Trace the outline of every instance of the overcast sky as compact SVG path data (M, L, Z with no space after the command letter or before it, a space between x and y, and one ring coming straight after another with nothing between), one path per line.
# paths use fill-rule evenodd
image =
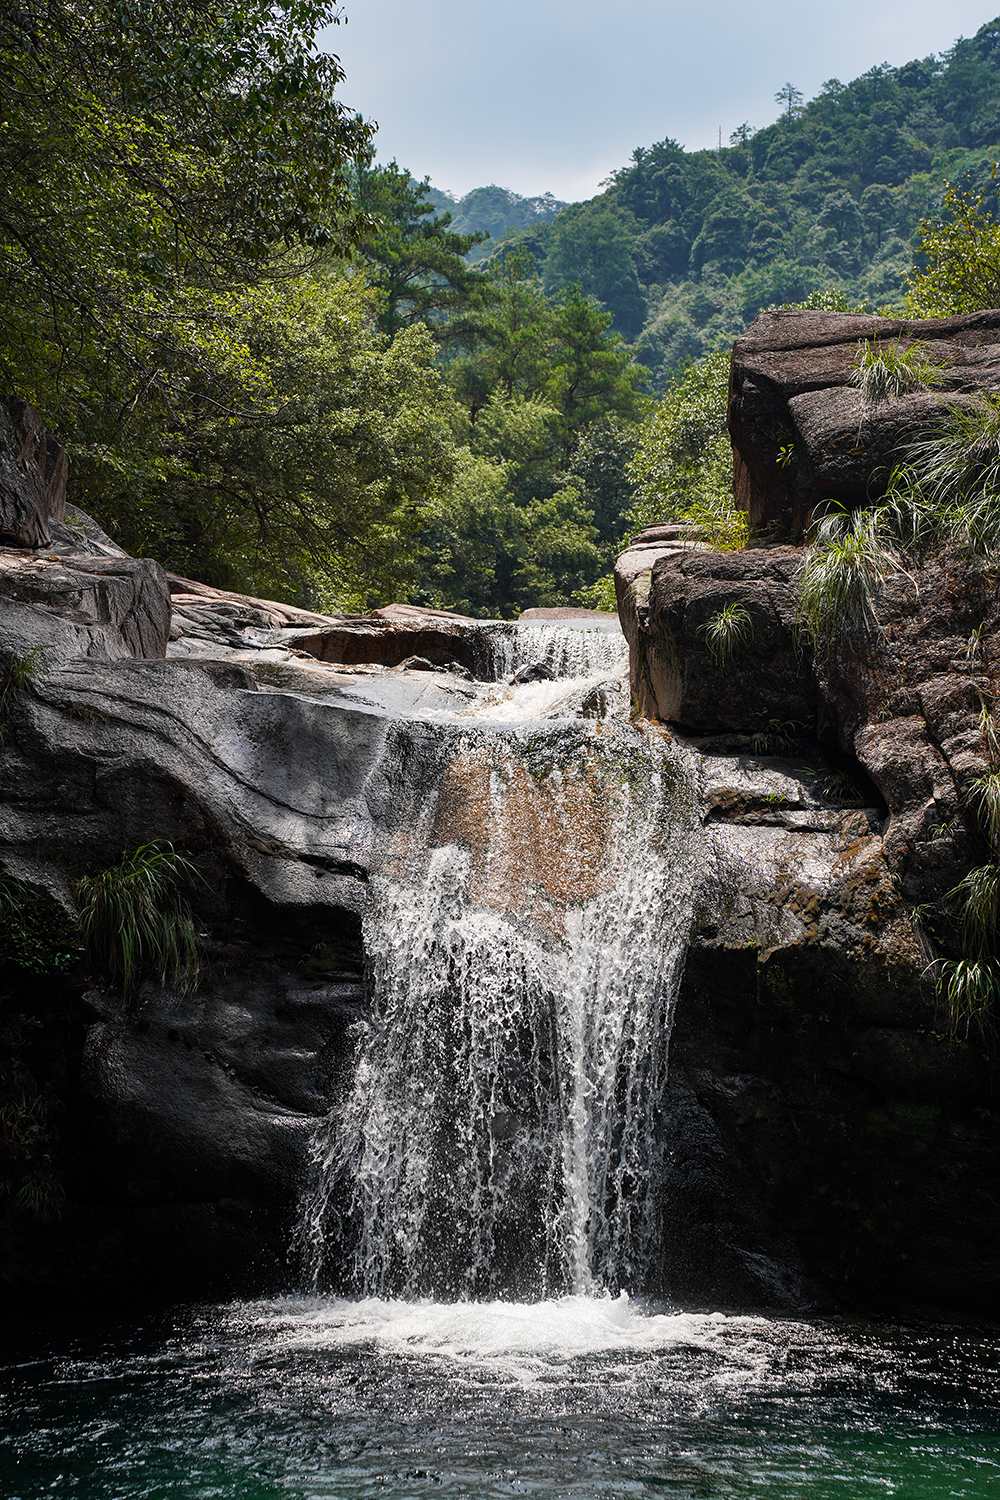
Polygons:
M567 201L591 196L610 171L626 163L633 149L671 136L692 150L717 144L745 120L761 127L776 118L775 92L788 79L810 99L831 76L847 81L883 60L895 64L947 49L959 35L969 36L992 17L991 6L959 0L848 0L819 4L801 0L693 0L620 0L614 5L593 0L434 0L345 0L348 24L330 28L321 39L348 71L340 92L345 102L379 124L378 153L456 195L492 181L529 196L549 190Z

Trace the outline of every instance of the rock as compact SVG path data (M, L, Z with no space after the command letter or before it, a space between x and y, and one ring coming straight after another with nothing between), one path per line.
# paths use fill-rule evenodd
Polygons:
M738 505L747 512L755 541L801 540L819 503L832 499L853 507L882 492L901 446L942 416L946 404L962 404L979 391L1000 392L1000 312L992 311L951 318L910 321L849 314L777 311L761 313L733 349L728 420L734 451L734 490ZM863 407L859 391L849 383L861 339L919 346L944 373L940 385ZM782 448L791 460L782 463Z
M598 624L613 620L614 616L605 611L572 607L535 607L522 611L519 619L524 622L558 622L570 620L578 620Z
M52 524L52 538L47 550L56 555L85 555L124 558L129 555L108 536L92 518L74 505L67 504L61 521Z
M156 561L91 552L42 555L0 550L0 649L20 655L35 647L44 647L45 665L85 658L116 660L128 657L163 658L170 627L170 602L164 571Z
M43 426L39 412L18 397L0 400L0 544L28 548L47 545L51 541L53 524L61 522L64 515L68 469L65 449Z
M520 684L546 680L555 680L555 674L543 663L535 663L524 666L514 673L511 679L511 684Z
M745 735L766 731L771 721L798 726L798 733L813 733L819 700L811 665L811 652L795 630L796 580L803 554L792 547L727 553L666 542L636 543L619 558L615 573L622 625L630 647L630 674L634 703L643 716L678 724L697 736L738 731ZM724 664L716 664L709 647L706 627L726 604L739 604L749 617L748 634L733 649Z

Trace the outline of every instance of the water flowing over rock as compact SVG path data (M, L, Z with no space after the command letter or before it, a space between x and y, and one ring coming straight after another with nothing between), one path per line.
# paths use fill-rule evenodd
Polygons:
M10 1208L0 1220L0 1268L16 1302L30 1288L68 1298L131 1292L198 1297L289 1286L291 1229L321 1285L461 1297L608 1287L732 1305L992 1308L1000 1303L989 1068L943 1036L905 896L945 881L962 862L958 831L927 841L932 806L979 764L963 715L976 682L954 667L974 598L948 594L949 577L928 574L918 605L892 603L894 670L917 684L919 717L897 682L798 655L790 623L794 565L781 549L719 558L674 527L652 528L622 560L619 584L637 703L629 705L625 637L607 616L484 622L405 606L345 619L215 590L127 559L91 520L68 508L46 551L10 551L25 597L0 594L0 648L21 653L43 639L50 647L6 695L0 749L0 871L24 881L56 922L74 911L75 883L148 840L171 840L202 872L190 891L201 951L200 985L186 991L147 978L127 1003L99 974L54 976L29 1001L39 1009L37 1084L56 1122L48 1152L66 1201L48 1221ZM701 628L718 603L735 596L754 619L754 648L717 671ZM630 724L630 706L661 722Z
M352 1288L367 1295L532 1296L645 1286L657 1255L662 1158L658 1127L673 1006L690 930L698 841L694 763L656 733L612 724L599 735L567 723L461 735L447 745L428 789L376 877L365 929L375 998L348 1099L334 1109L316 1150L317 1183L305 1208L304 1247L314 1281L322 1279L330 1220L338 1211L354 1236Z

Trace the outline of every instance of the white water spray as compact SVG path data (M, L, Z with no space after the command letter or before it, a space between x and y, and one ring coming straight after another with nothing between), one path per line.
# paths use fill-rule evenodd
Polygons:
M657 1133L671 1017L689 933L697 851L694 780L689 759L654 728L565 721L456 731L417 816L375 877L365 933L373 996L371 1016L358 1030L354 1082L314 1143L314 1177L300 1225L300 1245L314 1287L339 1278L341 1288L372 1296L479 1298L642 1289L656 1280L661 1152ZM620 658L620 638L602 644Z

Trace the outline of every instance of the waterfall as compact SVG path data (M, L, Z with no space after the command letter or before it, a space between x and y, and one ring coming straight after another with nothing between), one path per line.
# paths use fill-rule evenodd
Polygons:
M655 728L635 726L618 721L477 725L446 730L435 767L373 881L365 932L372 997L371 1014L355 1028L356 1058L351 1086L315 1138L312 1181L303 1206L298 1241L312 1284L376 1296L478 1298L642 1289L655 1278L660 1213L658 1120L672 1011L689 933L698 852L695 778L690 757ZM594 651L620 657L621 640L605 631L559 631L583 641L573 667L595 670ZM526 649L549 646L550 625Z
M588 621L538 624L515 622L505 627L493 628L490 637L493 679L501 681L509 678L525 666L541 665L558 678L587 677L614 669L627 659L628 648L617 622L612 616L610 624L595 626Z

